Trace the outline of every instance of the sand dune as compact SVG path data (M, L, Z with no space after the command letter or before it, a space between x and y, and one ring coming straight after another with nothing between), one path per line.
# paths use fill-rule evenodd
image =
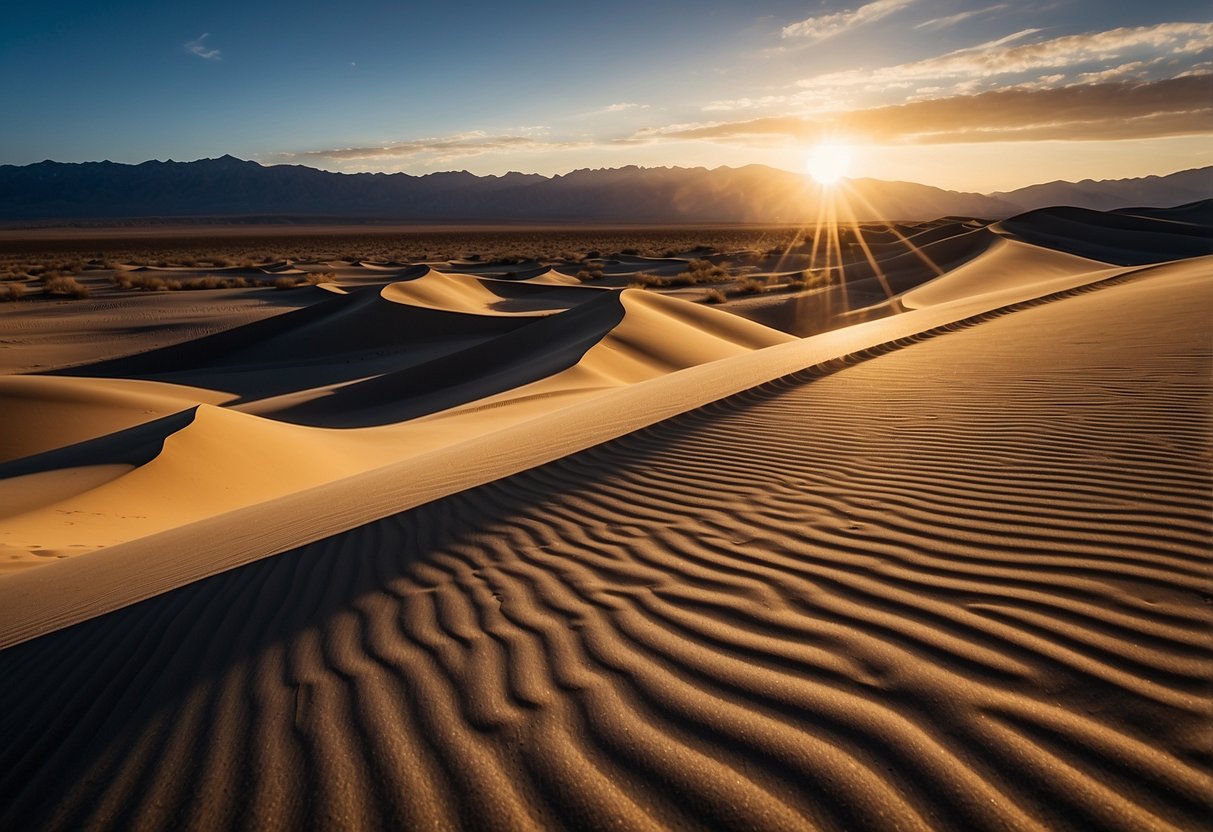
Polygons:
M511 333L409 367L342 384L300 388L223 408L204 404L189 408L189 419L157 421L167 432L116 433L108 445L96 440L73 445L63 440L49 461L39 459L34 469L19 459L0 469L9 489L20 490L35 478L46 502L31 506L28 500L8 506L0 534L0 569L11 572L143 537L455 445L472 435L508 426L541 412L630 384L792 340L791 337L722 312L671 299L630 292L592 293L595 301L543 318L520 317L534 322ZM332 323L325 307L313 307L251 327L270 336L297 316ZM221 368L216 374L196 378L214 384L262 377L263 371L236 373ZM178 410L193 402L189 388L132 381L125 384L173 391ZM96 482L83 470L97 465L99 454L105 465L133 464ZM239 346L250 337L248 330L222 334ZM198 401L231 399L200 387ZM315 380L316 367L304 365L296 374ZM107 372L132 365L125 361L104 364ZM402 285L395 282L381 292L390 298ZM142 421L151 422L160 412L144 409ZM98 390L118 382L87 380ZM185 364L189 360L184 347L173 349ZM66 511L77 518L68 525L60 521ZM73 391L87 398L89 386ZM360 431L325 430L337 428L366 428ZM468 284L455 283L457 295ZM427 421L408 421L431 413ZM82 492L81 481L95 486Z
M1066 207L1040 209L994 224L994 230L1028 242L1120 265L1137 265L1171 258L1199 256L1213 253L1213 239L1208 226L1199 224Z
M468 315L524 315L543 316L575 305L587 299L586 289L554 285L494 279L455 273L445 273L432 269L424 274L409 280L394 283L383 290L382 295L392 302Z
M202 826L584 827L588 826L754 828L1193 829L1209 818L1208 730L1208 549L1208 280L1203 268L1159 270L893 348L834 372L800 374L532 471L261 561L1 653L0 719L8 736L0 778L4 824L18 828L164 825L184 817Z
M4 476L4 463L108 434L203 403L219 405L232 400L234 396L211 391L147 381L120 379L83 379L43 376L2 376L0 380L0 396L4 401L5 428L0 437L0 476Z
M677 275L692 258L599 258L607 277L585 287L562 266L331 261L335 283L294 290L286 303L100 349L102 360L79 361L84 325L112 313L91 305L45 331L51 373L0 376L7 432L0 441L0 818L0 829L225 828L1199 829L1213 817L1213 611L1211 256L1201 256L1200 207L1182 206L1169 216L1048 209L991 225L954 218L896 229L919 246L910 252L892 230L863 231L879 271L859 251L844 265L849 284L705 307L701 288L611 291L642 269ZM774 283L795 253L745 258ZM169 299L147 298L153 321L183 321ZM729 311L737 311L814 333L801 339Z

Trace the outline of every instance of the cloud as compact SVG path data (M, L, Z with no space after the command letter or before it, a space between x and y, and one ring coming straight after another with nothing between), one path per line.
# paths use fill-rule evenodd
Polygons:
M1199 54L1213 49L1213 23L1165 23L1152 26L1118 28L1100 32L1064 36L1031 43L1020 43L1023 39L1040 31L1035 29L1023 30L1001 39L915 62L869 70L851 70L821 75L798 82L801 87L843 86L880 88L889 84L955 78L986 78L1045 70L1106 63L1145 52L1175 56Z
M755 98L746 97L738 99L720 100L712 101L700 108L705 112L718 111L732 111L754 109L786 104L791 100L791 96L779 94L781 95L768 95Z
M781 34L784 39L794 38L814 43L827 39L847 30L879 20L915 2L915 0L875 0L856 9L812 17L783 27Z
M580 148L590 146L589 142L573 140L569 141L554 141L533 135L517 134L492 134L482 131L471 131L448 136L422 138L369 146L341 148L271 154L273 159L284 162L307 160L327 160L337 163L399 163L425 161L442 163L504 151L548 151Z
M611 113L637 109L649 109L649 105L630 102L613 103L604 108L603 112Z
M216 48L210 48L206 46L205 41L209 36L209 33L203 33L200 37L183 45L188 52L206 60L221 60L221 51Z
M938 30L950 27L970 18L1006 9L1009 5L1005 3L1000 3L983 8L962 12L949 16L928 20L915 25L914 29Z
M849 135L858 140L880 143L943 144L965 142L1124 139L1213 133L1213 75L1196 75L1151 82L1126 82L1077 85L1056 89L1017 88L840 113L830 118L781 117L665 126L639 131L630 138L633 142L680 141L708 141L744 144L803 143L831 134Z

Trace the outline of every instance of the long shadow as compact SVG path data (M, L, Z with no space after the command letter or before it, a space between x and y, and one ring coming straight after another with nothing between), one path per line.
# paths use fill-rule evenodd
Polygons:
M0 829L52 828L60 796L75 788L131 738L159 731L159 720L183 707L191 694L297 640L305 631L324 633L342 616L359 615L359 601L398 582L417 579L417 570L431 555L473 545L478 535L499 532L536 505L568 495L570 481L591 494L604 469L625 476L643 471L653 446L695 427L708 410L724 407L739 413L786 391L786 381L689 413L561 460L559 477L544 476L540 468L426 504L330 538L214 576L0 652L0 796ZM457 520L474 516L475 528ZM108 786L89 782L84 788Z

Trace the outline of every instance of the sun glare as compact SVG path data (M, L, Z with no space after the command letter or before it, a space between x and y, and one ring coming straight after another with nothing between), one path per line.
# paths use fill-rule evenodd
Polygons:
M826 186L833 186L846 175L849 169L852 154L849 148L839 144L825 143L817 146L812 150L808 158L806 167L810 175L819 183Z

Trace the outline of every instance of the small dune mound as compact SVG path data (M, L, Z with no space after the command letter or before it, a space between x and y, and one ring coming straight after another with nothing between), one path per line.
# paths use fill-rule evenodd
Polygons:
M558 285L545 285L541 282L501 280L460 273L443 272L430 268L415 278L390 284L381 291L382 297L394 303L433 310L481 316L544 316L567 309L588 299L581 287Z

